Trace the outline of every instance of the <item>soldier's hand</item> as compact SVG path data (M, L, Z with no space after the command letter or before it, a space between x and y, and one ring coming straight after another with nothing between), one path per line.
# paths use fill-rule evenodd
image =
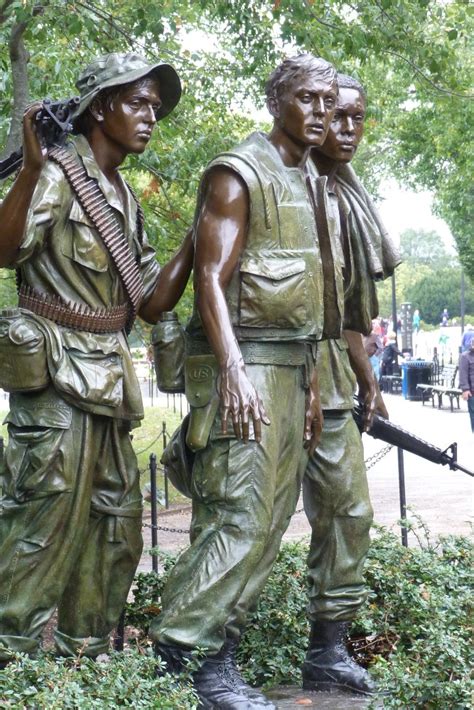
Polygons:
M41 143L36 126L36 116L43 106L42 102L36 101L28 106L25 110L23 118L23 169L35 172L40 172L47 158L47 149Z
M312 379L308 394L305 418L304 441L304 446L308 451L309 456L312 456L318 444L321 437L324 420L320 399L319 384L316 371L315 369Z
M247 443L249 439L249 422L252 421L255 438L257 442L261 442L261 424L269 425L270 421L266 413L262 402L257 392L247 376L243 361L222 367L219 385L221 408L222 434L227 434L227 420L230 415L236 437Z

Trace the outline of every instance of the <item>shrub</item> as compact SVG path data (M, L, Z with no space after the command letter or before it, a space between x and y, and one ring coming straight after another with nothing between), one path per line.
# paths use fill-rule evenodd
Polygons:
M471 707L469 674L474 660L471 647L470 626L473 550L472 542L462 537L445 537L433 545L414 528L420 544L415 548L403 548L393 533L379 529L369 552L367 567L369 599L352 626L350 646L358 661L369 667L382 689L389 692L383 701L385 709L466 710ZM35 660L23 658L8 666L1 676L0 706L7 708L32 708L47 707L53 710L127 707L159 709L196 707L195 699L185 681L179 683L169 676L154 678L156 664L145 636L151 620L160 612L160 596L174 557L160 556L163 574L147 573L136 576L134 600L127 608L127 622L138 629L137 648L111 655L109 663L94 663L86 659L56 661L46 654ZM308 625L305 614L306 600L306 543L284 544L271 575L251 618L239 649L239 658L244 674L252 684L271 686L283 683L300 684L300 668L304 658L308 636Z
M196 708L197 700L189 685L167 675L159 678L155 677L157 661L151 655L128 649L125 653L113 653L107 662L95 662L86 658L68 659L55 659L47 654L41 654L36 660L20 655L1 672L0 707L7 709L46 708L50 710L87 710L96 709L105 710L126 707L147 710L183 710Z
M352 626L350 647L359 662L369 667L382 689L390 693L384 700L384 708L411 708L460 710L470 708L469 672L472 662L469 620L473 554L472 542L462 537L444 537L436 544L431 544L427 535L425 542L416 530L420 546L405 549L394 534L379 529L369 552L366 572L370 597ZM283 683L301 684L300 670L306 650L309 629L306 617L306 565L307 545L301 542L283 545L271 575L252 616L239 649L239 660L245 676L254 685L274 686ZM135 602L128 608L128 619L145 632L152 617L160 612L159 596L166 577L150 573L137 578ZM169 568L172 559L166 556L165 567Z

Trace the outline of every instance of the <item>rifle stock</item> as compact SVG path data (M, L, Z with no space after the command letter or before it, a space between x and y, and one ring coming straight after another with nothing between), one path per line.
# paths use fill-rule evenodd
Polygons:
M412 434L401 427L380 416L375 414L371 428L367 433L371 436L387 443L398 447L432 462L441 465L448 465L451 470L459 470L473 477L474 473L461 465L457 461L457 443L452 444L444 450L443 450ZM353 416L360 431L363 432L363 406L358 400L353 411Z

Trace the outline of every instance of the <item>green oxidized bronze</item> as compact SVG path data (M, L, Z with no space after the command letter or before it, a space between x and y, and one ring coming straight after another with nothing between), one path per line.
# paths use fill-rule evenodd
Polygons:
M329 189L337 194L341 230L340 239L344 255L344 337L320 342L317 361L320 374L321 402L324 412L324 424L318 448L308 462L303 481L304 507L313 531L308 559L308 614L311 624L309 647L302 671L304 689L326 690L343 687L357 693L372 693L375 687L367 672L350 659L345 648L348 626L367 597L363 568L370 541L369 533L373 515L367 482L361 438L352 414L356 375L360 398L369 409L374 407L377 390L368 358L363 348L360 333L371 332L371 319L377 315L378 307L374 281L390 275L400 260L383 227L374 206L349 165L362 136L365 112L365 95L361 86L351 78L338 75L339 91L337 111L324 144L311 154L319 173L328 176Z
M76 131L81 134L66 145L63 157L71 168L71 175L43 155L33 123L42 103L34 103L24 114L23 166L0 207L0 265L18 270L21 302L29 308L2 314L0 321L0 367L3 385L12 391L7 419L9 435L3 463L3 486L0 501L0 664L19 651L34 654L39 648L42 630L56 608L59 616L55 638L58 654L95 656L108 650L110 633L120 618L141 552L141 499L137 461L131 443L130 430L143 416L143 405L124 329L136 287L138 315L154 324L162 311L173 308L187 282L192 262L192 244L189 237L173 260L161 270L137 218L137 202L117 170L128 153L143 153L156 121L155 110L162 94L161 116L173 108L179 98L179 79L170 65L151 65L136 55L111 55L98 59L87 68L80 81L81 100ZM91 192L81 198L73 174L84 187L90 181L106 208L104 215L115 224L109 240L88 215ZM126 289L126 278L110 254L118 243L137 265L138 282ZM120 132L121 144L112 143L101 118L108 113ZM116 88L113 111L101 98L105 86ZM124 110L132 98L138 95L141 109L132 113ZM139 84L127 83L141 77Z
M248 609L254 606L271 569L297 501L307 457L302 441L316 443L320 413L314 362L317 340L326 330L339 337L342 325L342 259L335 236L336 215L326 190L327 178L319 178L307 165L307 146L321 144L332 116L336 97L333 67L326 62L305 54L288 60L275 70L267 86L267 100L275 122L270 135L255 134L231 151L219 155L210 164L201 182L195 226L195 310L187 331L186 392L192 409L186 438L195 450L189 487L193 502L191 546L180 555L162 595L163 611L151 625L150 634L156 642L155 649L173 673L185 666L191 649L202 648L207 656L193 680L202 704L210 708L275 707L238 675L233 654L245 626ZM189 468L179 448L185 437L177 433L173 438L174 460ZM296 98L306 91L311 98L305 105ZM325 241L326 267L319 242Z
M159 321L152 330L151 341L153 349L157 386L161 391L169 393L184 393L184 374L185 338L184 330L180 324L177 314L173 312L165 312L160 317Z

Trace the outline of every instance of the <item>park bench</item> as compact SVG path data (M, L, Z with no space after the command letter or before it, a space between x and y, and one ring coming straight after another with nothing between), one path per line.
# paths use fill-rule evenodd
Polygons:
M422 404L424 405L426 399L431 398L432 406L435 407L435 399L437 399L438 408L442 409L443 394L449 398L451 411L453 411L453 406L454 400L456 400L457 408L460 409L460 397L462 392L459 388L455 387L455 383L458 371L458 367L453 364L443 365L438 374L435 382L429 385L421 384L417 385L417 389L420 393L422 398Z

